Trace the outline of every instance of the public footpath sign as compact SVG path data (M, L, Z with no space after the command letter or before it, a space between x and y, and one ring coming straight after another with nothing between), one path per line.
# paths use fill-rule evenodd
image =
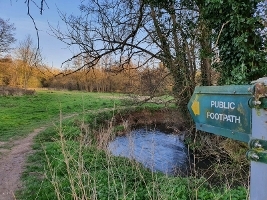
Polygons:
M192 117L196 124L196 129L223 136L248 143L249 147L250 148L246 154L247 158L251 161L250 186L250 200L267 200L267 118L267 77L264 77L252 82L252 85L211 86L202 86L196 87L194 92L188 104L188 108Z
M252 89L253 89L251 85L243 85L239 86L204 86L196 87L194 93L191 98L188 104L188 109L196 124L196 129L212 133L234 139L245 142L249 141L251 134L251 115L252 111L248 103L252 96Z

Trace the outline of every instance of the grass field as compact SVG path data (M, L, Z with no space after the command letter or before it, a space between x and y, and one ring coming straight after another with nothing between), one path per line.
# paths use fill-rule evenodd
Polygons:
M221 187L210 187L205 178L183 177L170 177L163 174L150 171L134 161L110 155L106 148L108 141L116 136L116 128L111 119L118 113L126 112L132 109L145 109L156 110L162 106L149 104L130 108L130 103L124 100L123 95L115 94L90 93L59 91L55 92L43 91L38 91L36 95L32 96L8 97L0 97L1 114L0 125L0 140L8 140L15 137L25 136L30 131L39 126L47 125L46 129L35 138L34 149L34 154L28 158L27 167L23 175L24 188L17 193L16 199L44 199L48 200L55 199L104 199L138 199L142 200L151 199L164 199L183 200L194 199L203 200L218 199L222 200L235 199L247 199L248 190L244 187L230 188L226 185Z
M35 95L15 96L0 96L0 140L5 141L11 138L22 136L29 133L35 128L41 125L53 122L59 119L59 113L61 109L63 115L66 115L76 113L88 112L90 110L96 110L102 108L112 108L115 106L121 106L120 96L119 94L89 93L78 92L58 91L38 91Z

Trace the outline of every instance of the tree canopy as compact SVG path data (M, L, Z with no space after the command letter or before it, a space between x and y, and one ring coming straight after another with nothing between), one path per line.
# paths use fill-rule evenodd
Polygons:
M11 44L15 42L16 40L14 36L14 34L15 28L13 24L8 21L10 20L5 20L1 18L0 19L0 54L8 52L11 48Z
M155 64L166 67L174 80L173 93L180 108L186 109L186 105L196 85L229 84L246 84L253 80L266 75L267 70L266 59L266 22L266 17L258 15L266 5L263 1L257 0L250 1L218 0L135 0L131 1L119 0L108 1L104 0L87 0L80 3L80 13L69 15L59 12L67 31L63 31L60 26L50 28L57 38L69 46L77 46L78 52L64 63L68 63L78 58L82 60L76 68L67 72L72 73L86 69L92 69L99 64L103 63L107 71L119 67L122 71L130 66L135 68L151 66ZM45 0L34 1L42 13ZM28 13L30 16L30 1L26 1L28 8Z
M57 27L52 30L58 39L69 45L79 46L80 52L72 57L82 56L86 61L80 69L86 67L91 68L106 55L113 57L113 61L110 66L119 63L122 68L127 63L134 61L136 66L142 66L152 62L161 62L168 68L174 79L174 93L180 106L185 108L196 84L209 85L214 84L213 70L220 75L219 84L242 84L247 83L266 74L266 40L261 33L263 26L262 18L254 14L260 1L208 0L177 1L173 0L164 1L144 0L125 1L117 0L110 1L94 0L88 0L81 3L79 16L61 14L62 19L68 28L68 32L63 32ZM197 83L196 76L199 71L201 75L200 81Z
M206 1L205 5L206 9L204 11L203 15L209 26L216 34L221 33L217 41L221 62L216 64L215 67L221 75L220 84L248 84L250 81L255 80L267 74L266 51L266 34L261 34L264 29L264 24L260 16L255 14L258 8L259 1L244 0L246 1L223 0L225 1ZM221 25L225 25L222 30L221 29ZM267 6L263 4L260 6Z

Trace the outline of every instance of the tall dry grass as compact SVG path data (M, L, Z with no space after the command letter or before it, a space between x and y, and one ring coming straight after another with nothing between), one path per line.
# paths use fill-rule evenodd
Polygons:
M116 158L109 152L107 147L109 142L115 137L113 119L110 120L107 127L101 127L97 130L90 130L90 127L83 121L80 125L81 134L77 141L71 141L66 138L64 132L62 125L62 115L60 115L60 121L58 129L59 138L56 142L58 147L60 156L52 156L45 152L47 165L46 172L46 177L53 186L55 195L57 199L91 200L102 199L163 199L233 199L237 196L248 199L248 194L242 189L233 190L229 176L225 176L225 186L220 189L211 188L209 182L218 171L213 169L212 173L209 174L208 178L200 178L206 172L199 172L195 164L197 159L193 158L192 170L195 177L170 177L163 174L145 169L141 164L137 163L134 159L130 160L121 158ZM130 129L126 119L123 123L124 129ZM224 168L218 164L217 169ZM131 143L133 149L135 144Z

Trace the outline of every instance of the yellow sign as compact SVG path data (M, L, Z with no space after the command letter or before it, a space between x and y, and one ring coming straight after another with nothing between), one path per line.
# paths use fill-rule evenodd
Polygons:
M195 116L198 115L200 115L200 109L199 102L198 101L194 101L192 104L191 108Z

